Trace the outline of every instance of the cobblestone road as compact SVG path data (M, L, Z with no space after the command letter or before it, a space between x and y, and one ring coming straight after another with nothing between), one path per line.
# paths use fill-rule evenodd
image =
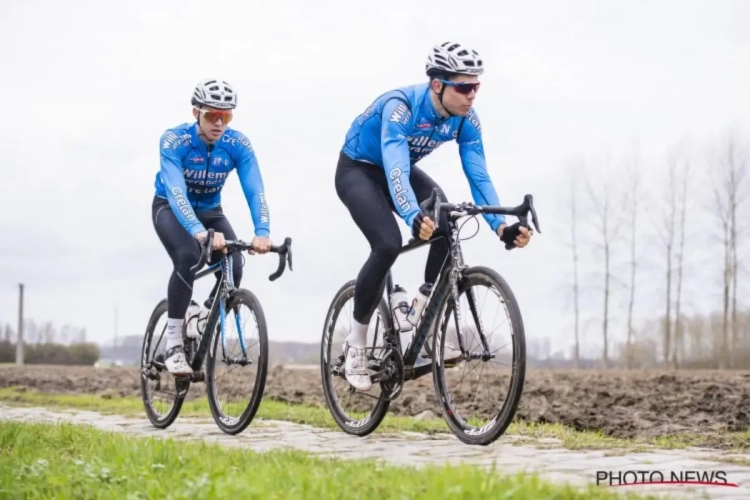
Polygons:
M510 435L487 447L470 447L451 437L436 438L416 433L403 433L396 435L375 434L364 438L356 438L340 432L287 422L255 420L246 431L237 436L224 435L210 419L179 419L167 430L157 430L145 419L106 415L88 411L69 411L0 406L0 418L21 421L67 422L90 425L101 430L125 432L132 436L165 437L183 440L202 440L228 446L244 447L257 451L285 448L297 449L322 457L353 458L375 458L397 465L448 464L468 463L488 467L495 465L497 469L513 473L520 471L535 472L545 479L585 486L596 482L596 470L618 472L645 470L662 472L667 480L672 472L677 474L689 471L725 471L727 481L739 487L678 485L662 486L629 486L618 490L663 495L673 498L750 498L750 467L720 461L734 458L750 462L750 455L737 455L715 450L694 449L686 450L653 450L643 453L618 453L588 450L573 451L564 449L555 440L540 440L536 445L520 444Z

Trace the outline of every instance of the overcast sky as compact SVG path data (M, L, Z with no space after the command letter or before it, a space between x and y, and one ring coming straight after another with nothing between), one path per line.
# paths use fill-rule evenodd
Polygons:
M240 96L233 126L250 137L259 159L271 215L271 234L275 243L292 236L295 269L273 284L266 278L276 267L276 255L247 258L243 283L261 298L273 339L318 342L329 301L343 282L356 276L369 248L335 193L334 175L339 149L352 119L388 88L424 81L424 60L432 44L453 39L479 49L487 69L475 106L481 119L490 172L503 204L519 204L526 193L534 193L543 231L526 250L506 252L481 218L479 235L463 244L469 263L491 266L506 276L520 303L530 340L549 336L557 347L570 342L568 224L561 200L566 165L571 156L617 154L636 143L651 176L670 145L687 137L708 142L730 126L750 131L750 3L739 0L474 2L467 4L435 0L429 2L273 1L143 1L121 2L28 0L2 3L0 10L0 94L5 96L0 131L0 322L16 322L17 283L26 283L26 315L39 321L86 326L91 339L106 341L114 334L113 309L119 307L119 335L142 333L154 305L165 295L172 264L153 230L150 218L154 179L159 167L159 138L166 128L192 120L189 98L198 79L215 75L232 82ZM441 148L421 163L455 201L471 199L454 143ZM236 175L232 175L223 192L223 206L240 238L252 238L252 221ZM396 280L413 293L421 281L425 251L402 257L395 266ZM202 299L212 284L206 279L195 288ZM652 313L645 297L638 307L641 315ZM468 222L463 236L473 234L477 223Z

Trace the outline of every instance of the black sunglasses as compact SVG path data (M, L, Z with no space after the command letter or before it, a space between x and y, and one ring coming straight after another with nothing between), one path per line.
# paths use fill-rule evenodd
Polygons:
M445 85L453 87L458 93L466 95L473 91L477 92L480 86L480 82L471 83L465 82L453 82L440 79L438 80Z

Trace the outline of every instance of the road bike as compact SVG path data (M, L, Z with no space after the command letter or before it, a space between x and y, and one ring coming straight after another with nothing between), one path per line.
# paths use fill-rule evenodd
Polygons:
M265 386L268 360L267 326L263 310L257 297L248 289L235 287L233 276L233 258L242 257L241 252L252 248L252 244L239 240L226 240L227 253L217 262L198 272L211 259L214 230L210 229L202 245L199 262L191 268L196 281L211 274L218 274L216 283L204 304L209 311L199 338L187 337L187 317L183 329L183 341L187 360L193 371L191 376L173 376L166 369L162 339L166 330L165 324L153 349L152 344L158 320L167 313L167 299L162 299L155 308L149 320L142 347L141 368L141 393L147 416L155 427L163 429L171 425L179 414L191 383L206 382L208 402L215 422L223 432L232 435L242 432L253 420L262 398ZM235 384L229 397L248 404L237 418L226 415L218 397L219 381L223 376L217 376L217 372L224 365L230 371L235 367L251 367L255 369L256 378L248 401L246 393L242 395L243 383ZM241 306L247 307L255 318L258 332L258 360L250 359L249 352L255 344L248 345L245 339L245 328L241 325L239 310ZM279 255L278 269L268 277L271 282L282 276L287 264L292 271L291 238L286 238L283 244L271 247L270 251ZM173 404L164 413L155 409L153 396L149 394L147 385L151 381L156 381L156 390L174 396ZM237 329L237 338L228 339L225 328L232 323L226 317L233 312ZM167 386L174 382L174 394L161 389L165 381ZM239 353L235 355L227 354L234 348L239 348ZM157 353L160 342L163 348ZM204 359L207 364L203 372Z
M367 436L380 425L392 401L398 398L405 382L416 380L432 372L435 395L443 417L451 432L465 444L489 445L503 434L515 415L523 389L526 363L525 333L521 312L511 288L498 272L483 266L470 267L465 264L460 244L458 220L468 216L475 218L480 214L503 214L517 217L521 226L528 228L528 215L530 211L535 229L540 233L532 195L526 195L522 204L515 207L481 205L465 202L458 204L442 202L439 190L434 189L430 197L419 206L435 222L436 230L427 242L413 238L401 248L400 255L431 244L442 238L447 240L450 252L419 316L411 338L404 349L394 313L390 306L394 287L390 269L386 279L386 297L382 297L368 328L367 356L372 388L368 391L355 390L345 379L345 359L343 351L338 357L332 354L335 326L347 301L353 299L356 279L345 283L334 296L326 316L321 343L321 373L327 407L339 427L349 435ZM486 398L475 389L468 397L452 397L448 382L454 381L461 366L492 362L497 358L506 360L512 369L507 393L496 398ZM514 347L511 355L501 358L491 346L478 314L475 286L483 286L494 289L493 294L499 297L512 328L510 344ZM356 411L368 400L375 400L374 407L360 418L348 415L334 389L342 378L345 385L345 396L353 401ZM461 412L477 405L499 403L502 397L502 406L486 424L480 424L477 419L463 418ZM460 356L448 363L444 359L451 313L454 319L456 348L452 341L448 341L454 352L460 351ZM463 328L461 324L460 296L466 297L475 328ZM445 211L448 229L438 233L439 217ZM479 335L476 346L467 342L466 335L471 331ZM368 394L379 385L380 396ZM431 348L426 344L430 335L433 339ZM516 245L506 243L506 249L511 250ZM426 354L419 356L424 346ZM351 330L345 328L344 336Z

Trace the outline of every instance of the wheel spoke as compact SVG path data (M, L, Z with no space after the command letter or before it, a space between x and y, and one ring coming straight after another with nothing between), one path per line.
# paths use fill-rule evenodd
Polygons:
M439 399L443 405L443 416L454 434L465 443L487 445L502 435L514 416L521 395L525 370L525 341L520 312L508 286L496 272L485 268L472 268L465 273L459 291L460 325L456 325L455 314L452 314L453 300L446 300L442 310L437 357L445 358L448 344L460 341L470 357L451 367L446 367L445 363L437 363L434 375ZM502 373L497 367L504 365L496 353L505 348L513 349L520 363L510 365L509 374ZM504 319L510 330L508 337L497 338L496 322L499 316ZM496 311L485 312L485 306L492 301L499 302ZM473 289L480 286L486 288L483 298L476 300L481 295ZM460 327L461 336L451 341L451 326L457 335ZM505 314L499 314L499 309L503 310ZM464 379L469 389L465 389Z
M180 390L174 377L168 373L163 365L166 339L165 340L167 306L166 301L161 301L153 312L143 341L141 359L141 395L147 417L156 428L165 428L171 425L177 417L182 406L186 392Z
M215 422L223 432L233 435L242 432L253 420L261 401L265 387L267 371L268 353L266 322L262 307L253 293L241 288L233 296L232 306L225 317L225 335L222 343L221 335L214 335L206 365L206 379L209 404ZM218 321L215 329L221 328Z
M324 325L322 348L321 376L328 408L336 422L342 430L350 434L364 436L375 430L387 412L390 403L386 396L387 381L373 383L369 391L355 391L345 378L343 348L346 337L351 330L353 314L354 281L346 284L335 296ZM382 300L369 322L367 339L368 366L375 362L371 375L384 368L383 359L384 336L390 323L389 310Z

